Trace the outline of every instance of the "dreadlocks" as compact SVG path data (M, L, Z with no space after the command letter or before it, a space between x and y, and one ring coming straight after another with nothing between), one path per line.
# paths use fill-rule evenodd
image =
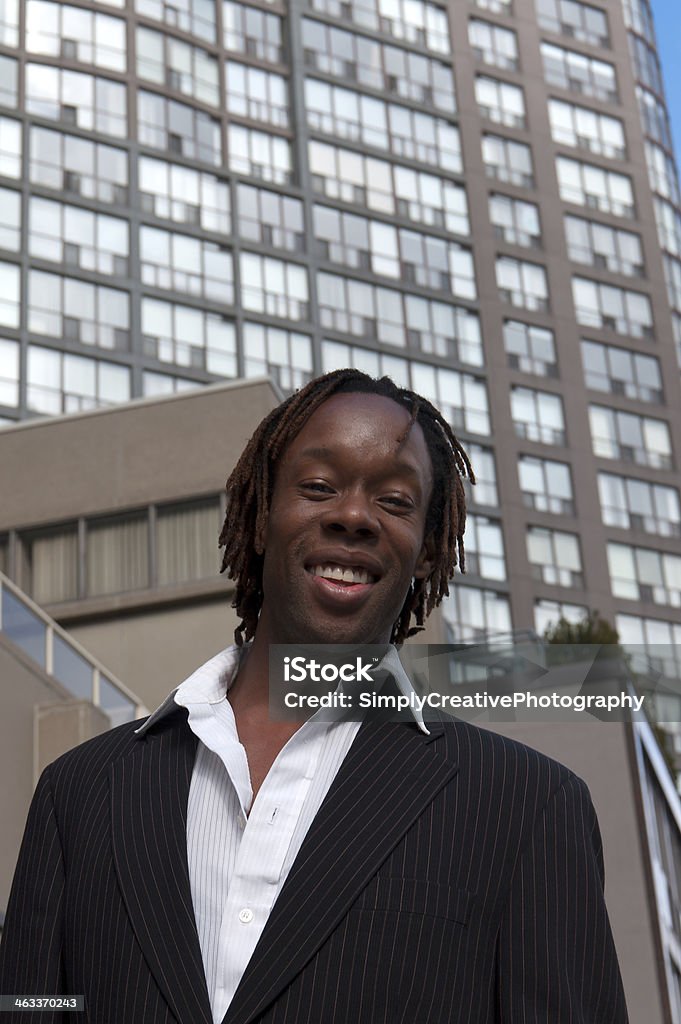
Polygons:
M466 508L463 478L476 482L469 458L442 415L429 401L410 390L397 386L387 375L377 380L356 369L338 369L313 380L274 409L258 426L226 483L227 511L218 544L224 551L221 569L237 582L233 605L242 620L235 631L235 642L240 645L254 636L263 599L262 585L263 545L277 462L289 444L320 405L333 395L359 392L387 397L404 406L410 414L410 421L398 442L405 442L414 423L418 423L423 431L433 467L433 490L426 518L424 537L432 534L440 542L434 566L428 578L413 581L393 629L392 642L399 644L422 629L425 619L449 592L448 585L457 564L465 571L463 536L465 527ZM409 628L412 614L416 622L416 628Z

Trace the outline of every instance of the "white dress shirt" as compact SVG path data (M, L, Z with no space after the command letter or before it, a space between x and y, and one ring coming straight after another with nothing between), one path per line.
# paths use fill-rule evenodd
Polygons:
M319 713L303 724L279 752L254 801L245 747L239 741L235 718L226 693L235 678L243 649L232 645L201 666L172 693L137 732L143 732L177 705L188 709L188 725L199 739L190 787L187 814L187 848L191 893L214 1022L219 1024L225 1014L304 839L360 727L359 721L321 721ZM400 692L407 694L413 689L393 646L380 664L391 671ZM428 731L418 710L413 715L421 730Z

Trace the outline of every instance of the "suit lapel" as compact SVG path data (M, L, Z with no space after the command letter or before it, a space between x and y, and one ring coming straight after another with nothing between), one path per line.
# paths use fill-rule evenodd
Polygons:
M113 856L124 900L134 930L149 968L177 1020L194 1024L213 1024L191 896L187 858L186 827L187 804L197 740L179 714L143 738L131 755L111 765L111 790Z
M304 841L222 1024L247 1024L260 1014L295 977L342 919L365 886L413 822L458 769L456 764L444 758L430 741L440 735L443 727L430 723L431 736L424 736L415 726L367 720L362 725Z

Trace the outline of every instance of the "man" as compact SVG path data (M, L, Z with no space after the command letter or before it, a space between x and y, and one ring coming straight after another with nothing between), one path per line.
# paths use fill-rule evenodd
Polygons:
M521 745L465 723L271 721L268 712L268 653L270 643L400 644L444 596L458 556L463 561L464 473L472 477L469 461L444 419L428 402L385 379L375 381L354 370L339 370L312 382L263 420L229 479L223 566L236 581L237 642L191 676L142 726L122 726L73 750L45 770L34 797L9 906L1 958L0 991L13 994L85 994L86 1020L101 1024L252 1024L477 1024L623 1024L628 1019L603 896L603 865L598 827L587 789L568 769ZM403 693L410 687L392 651L385 662Z

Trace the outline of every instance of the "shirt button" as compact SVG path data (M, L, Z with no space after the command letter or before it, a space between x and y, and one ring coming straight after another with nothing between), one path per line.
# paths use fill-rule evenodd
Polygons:
M240 911L238 916L241 923L245 924L250 923L253 919L254 915L252 910L248 908L245 908Z

